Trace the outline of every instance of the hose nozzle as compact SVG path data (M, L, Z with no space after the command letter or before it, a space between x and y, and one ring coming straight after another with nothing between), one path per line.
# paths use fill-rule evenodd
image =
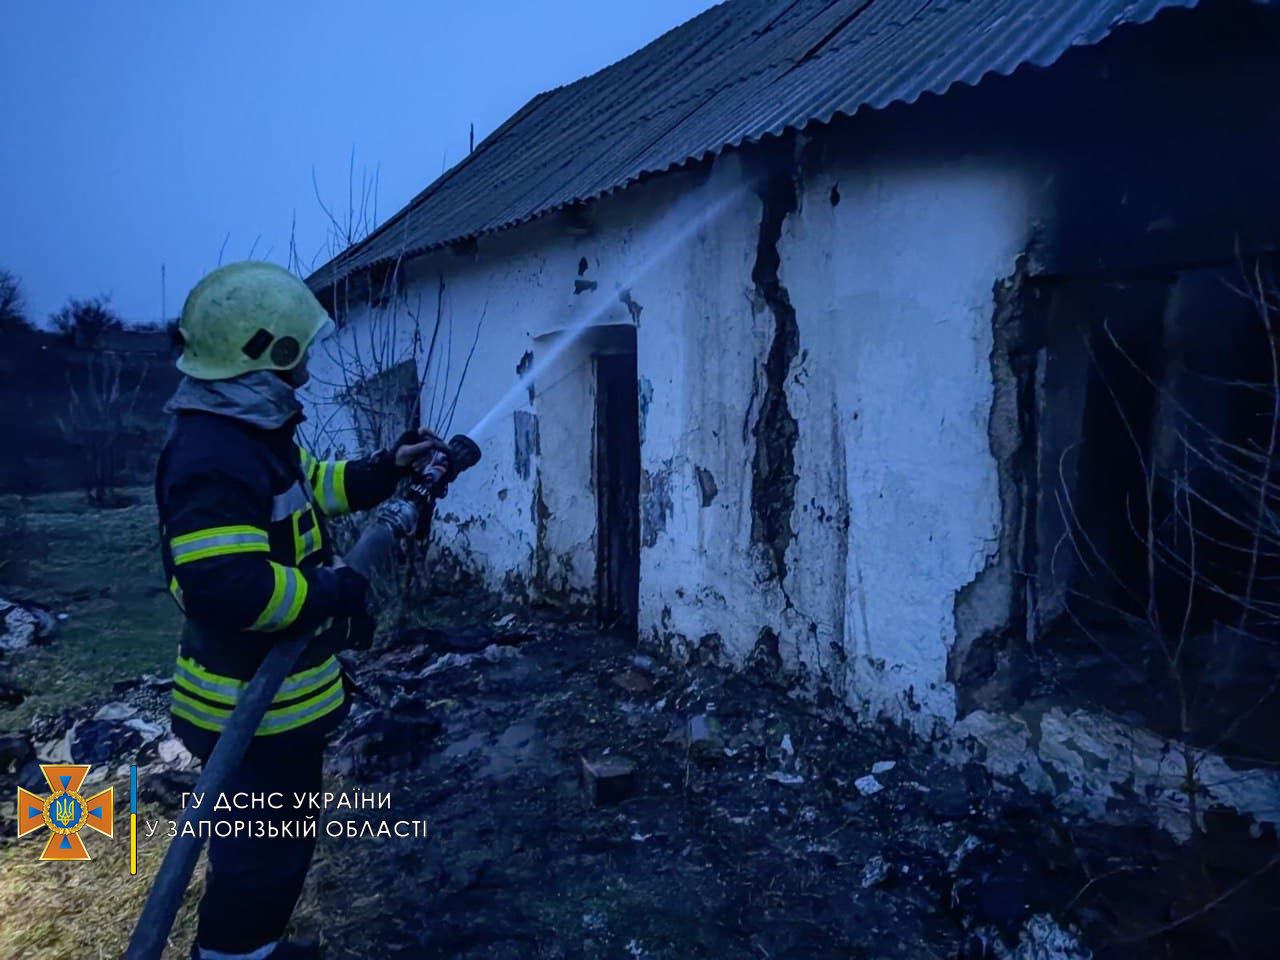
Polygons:
M463 434L458 434L449 440L443 449L438 448L416 472L409 491L420 498L440 499L446 495L449 486L458 475L478 463L481 458L481 450L475 442Z
M448 466L446 483L451 481L461 473L477 464L481 458L481 450L473 440L464 434L457 434L450 439L447 444L448 452Z
M462 472L474 466L481 458L481 451L477 444L467 436L458 433L442 447L437 446L431 454L415 466L413 475L403 497L387 501L378 510L377 517L402 538L424 538L429 528L435 502L445 496L451 483Z

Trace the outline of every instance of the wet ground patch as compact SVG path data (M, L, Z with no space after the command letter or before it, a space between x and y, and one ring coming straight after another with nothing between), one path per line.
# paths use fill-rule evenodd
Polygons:
M952 957L1008 954L1029 937L1056 938L1056 957L1085 955L1052 917L1088 880L1070 841L1044 802L998 793L980 768L954 769L895 732L863 733L773 680L709 667L675 670L611 637L545 624L518 642L466 654L394 648L355 670L358 684L387 707L361 704L334 755L334 769L348 787L391 790L399 816L424 817L433 831L425 841L325 841L306 912L339 957L390 956L437 957L807 957ZM386 727L395 728L397 706L432 704L433 732L416 708L407 720L432 738L411 766L383 753ZM635 765L624 800L593 806L583 782L583 764L613 757ZM353 879L365 893L351 909Z

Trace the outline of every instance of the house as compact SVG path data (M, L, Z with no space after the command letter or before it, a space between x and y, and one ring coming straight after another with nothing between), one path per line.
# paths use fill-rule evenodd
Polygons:
M1222 803L1274 822L1280 793L1265 763L1225 759L1254 752L1277 713L1266 627L1227 601L1259 597L1260 567L1186 576L1186 544L1267 555L1230 523L1213 486L1189 439L1197 429L1220 446L1267 452L1271 337L1258 319L1280 224L1280 127L1276 104L1280 15L1272 4L1238 0L727 0L603 71L535 98L377 230L308 278L341 327L315 366L315 442L352 449L372 434L364 398L384 392L396 425L410 418L474 435L486 457L444 504L436 536L464 571L489 589L591 611L678 655L777 668L868 721L890 722L1102 816L1125 796L1142 798L1170 830L1204 804ZM1261 387L1240 402L1213 391L1248 382ZM1188 761L1205 782L1186 791Z

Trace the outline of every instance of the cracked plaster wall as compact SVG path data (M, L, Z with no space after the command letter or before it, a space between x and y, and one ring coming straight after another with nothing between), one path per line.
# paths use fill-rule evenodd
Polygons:
M784 231L782 275L794 303L800 329L801 355L787 386L802 426L799 445L798 534L788 554L792 568L814 572L791 588L797 609L819 627L814 659L856 706L930 734L944 730L955 718L955 693L947 678L947 657L955 638L954 599L994 557L1002 531L998 475L987 431L994 393L991 369L993 286L1011 273L1030 239L1035 212L1025 173L994 161L908 163L871 159L846 166L834 163L806 177L798 214ZM825 654L835 644L848 662Z
M546 222L484 240L469 258L444 253L416 261L405 273L405 300L429 317L443 275L443 309L454 321L451 365L455 378L483 314L481 338L453 424L465 431L513 384L527 350L536 362L562 331L586 317L603 326L635 323L642 402L640 633L687 654L710 636L730 662L746 663L762 637L776 636L783 665L862 708L930 733L955 719L954 693L946 678L955 594L983 569L999 538L1000 501L987 430L993 392L990 359L994 283L1010 274L1028 239L1032 214L1020 174L991 162L904 165L892 158L822 164L795 183L771 230L761 231L765 202L749 182L759 171L727 156L704 175L676 175L600 203L591 236L574 236ZM486 457L444 503L436 537L496 590L514 577L548 598L588 604L594 588L595 491L592 464L592 337L573 348L480 439ZM782 522L762 536L761 505L783 486ZM769 466L756 449L760 438L789 445L791 460ZM687 224L712 206L721 210L713 224L689 231ZM788 297L795 317L777 318L778 295ZM794 419L794 428L770 431L770 416ZM795 167L783 163L771 176L790 177ZM795 341L779 352L777 337L789 333ZM661 266L637 272L658 251ZM536 417L537 446L528 441Z

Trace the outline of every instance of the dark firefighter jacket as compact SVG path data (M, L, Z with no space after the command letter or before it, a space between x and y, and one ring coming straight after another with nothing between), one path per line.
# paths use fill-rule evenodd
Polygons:
M277 694L256 735L289 738L321 736L334 728L346 713L342 676L331 634L346 631L350 589L343 591L339 575L327 567L334 555L323 518L370 507L391 495L399 475L388 455L349 461L318 461L295 443L294 424L267 430L205 411L178 411L158 464L156 486L165 572L170 590L185 615L172 695L173 730L196 755L208 756L240 693L276 640L303 634L317 635Z

